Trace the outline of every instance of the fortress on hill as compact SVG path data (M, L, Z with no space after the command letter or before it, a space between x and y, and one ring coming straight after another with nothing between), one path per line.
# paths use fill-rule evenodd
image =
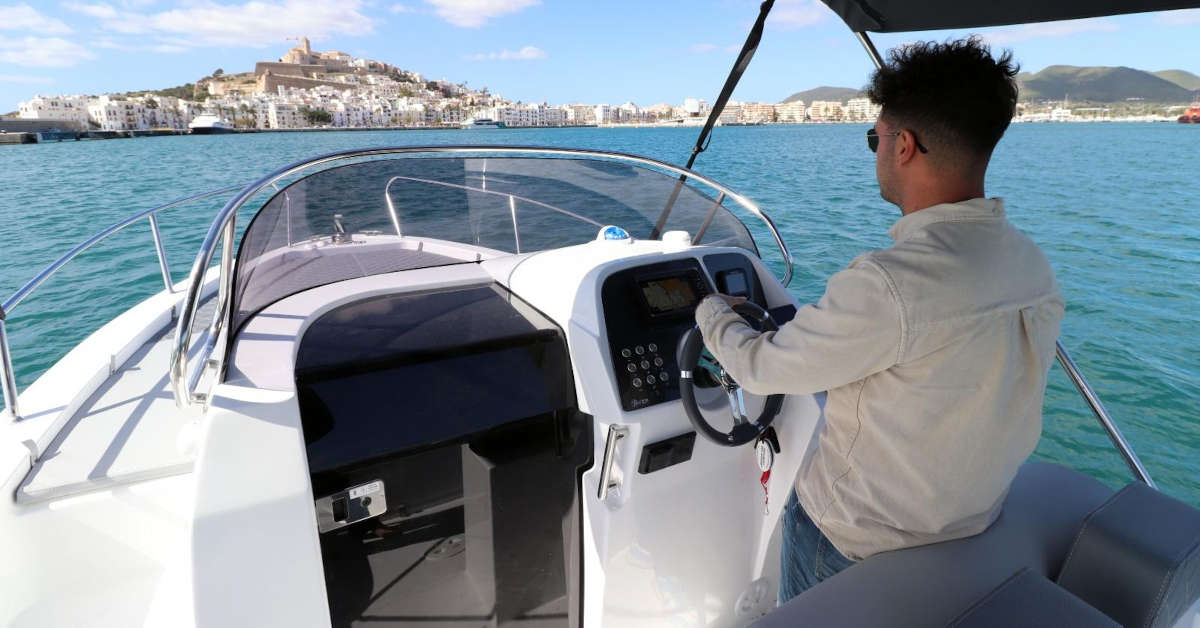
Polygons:
M346 82L335 80L335 74L393 74L401 71L391 65L366 59L357 59L346 53L338 51L314 52L307 37L302 37L299 45L291 49L277 62L257 62L255 68L255 92L261 94L275 94L280 86L291 88L308 89L325 85L338 88L346 88Z

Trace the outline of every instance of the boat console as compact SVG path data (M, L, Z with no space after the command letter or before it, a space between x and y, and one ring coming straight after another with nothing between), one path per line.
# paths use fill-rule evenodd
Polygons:
M716 292L745 297L761 306L765 306L761 281L748 258L742 255L725 253L704 256L705 270L696 258L649 264L615 272L604 281L601 295L612 363L623 410L630 411L679 399L677 348L681 335L694 325L694 308L706 295Z

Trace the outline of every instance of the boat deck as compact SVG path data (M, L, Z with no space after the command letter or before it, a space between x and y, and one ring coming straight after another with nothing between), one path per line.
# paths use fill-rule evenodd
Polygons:
M17 503L30 503L101 490L125 484L190 472L195 458L191 440L192 418L176 408L166 371L175 334L173 324L152 337L109 377L69 420L30 471L16 493ZM211 299L200 312L201 320L208 320L214 305Z

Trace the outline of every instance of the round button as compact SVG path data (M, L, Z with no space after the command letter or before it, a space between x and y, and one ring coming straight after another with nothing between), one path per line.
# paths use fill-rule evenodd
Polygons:
M637 345L634 350L637 355L642 355L645 353L645 349L641 345Z
M648 350L651 352L657 352L658 350L658 346L654 343L649 343L648 346Z
M649 361L645 360L642 360L640 364L641 368L644 370L649 370L650 365Z
M361 500L361 506L366 507L370 505L372 500L370 496L364 496Z
M637 366L633 363L631 362L627 364L626 368L628 372L633 373L637 371Z
M635 377L632 381L633 386L637 388L640 388L643 384L642 380L639 378Z
M625 358L629 358L632 354L631 350L627 348L623 348L621 351L621 356Z
M646 379L647 384L653 385L657 381L654 375L648 375Z
M663 382L667 382L669 378L667 373L668 372L664 371L659 374L659 379Z
M662 358L660 357L655 357L653 363L654 361L654 365L659 367L663 366L664 362Z

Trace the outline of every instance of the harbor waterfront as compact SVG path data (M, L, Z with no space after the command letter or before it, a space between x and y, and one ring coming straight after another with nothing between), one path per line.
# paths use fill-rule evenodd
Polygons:
M1005 198L1010 219L1046 250L1068 305L1061 337L1162 490L1200 507L1200 434L1190 408L1200 407L1200 200L1200 183L1186 167L1200 139L1200 126L1111 123L1088 125L1013 125L996 151L987 192ZM328 151L366 146L501 143L595 148L631 152L682 164L695 138L695 128L506 129L502 131L308 132L151 137L122 142L50 143L0 150L0 294L6 297L67 249L131 213L198 192L251 180L289 162ZM900 212L879 198L862 124L727 126L715 130L711 151L698 158L696 169L750 197L775 219L797 262L790 290L803 303L820 297L827 278L863 251L890 245L886 231ZM25 387L90 332L162 286L148 227L136 225L85 253L43 287L7 321L19 382ZM1065 464L1115 485L1128 481L1128 471L1057 365L1047 393L1044 434L1036 456ZM220 199L165 212L159 218L175 280L183 280Z

